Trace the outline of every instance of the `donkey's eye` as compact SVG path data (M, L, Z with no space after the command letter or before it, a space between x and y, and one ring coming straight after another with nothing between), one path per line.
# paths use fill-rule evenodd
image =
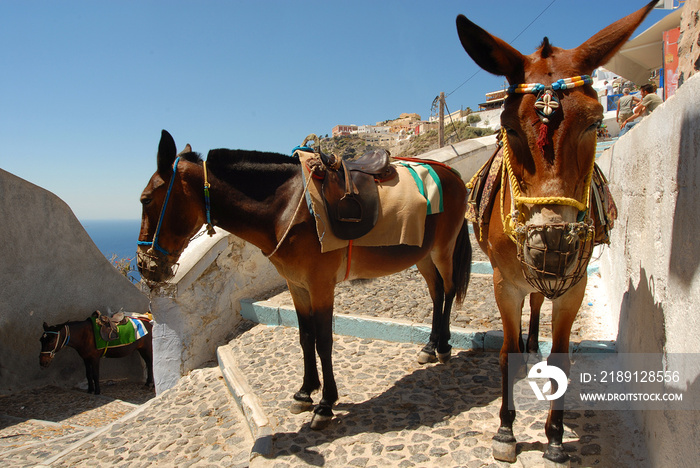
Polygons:
M601 120L599 120L588 127L586 131L596 131L600 128L603 123L603 121Z
M141 202L143 206L148 206L152 201L152 199L150 198L143 198L142 197Z

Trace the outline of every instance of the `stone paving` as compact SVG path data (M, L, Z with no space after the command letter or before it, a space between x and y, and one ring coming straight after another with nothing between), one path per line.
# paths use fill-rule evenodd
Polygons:
M321 432L309 429L310 413L295 415L288 410L302 377L302 360L297 329L265 326L243 320L232 341L219 349L220 366L200 368L183 377L178 385L156 397L131 389L132 398L117 394L110 398L108 385L98 397L72 390L51 388L0 398L0 462L12 467L47 466L144 467L153 466L300 467L304 466L411 467L543 467L545 410L519 406L514 430L518 439L518 461L511 465L491 458L491 438L497 429L500 403L500 374L496 353L455 349L450 363L419 366L415 360L421 345L334 335L334 367L340 395L330 427ZM565 448L571 457L571 466L647 467L643 438L619 412L589 411L566 411ZM431 307L423 281L415 269L368 283L343 283L337 290L336 312L429 323ZM501 330L489 275L473 275L466 303L454 311L451 325L481 330ZM571 340L611 340L616 333L600 314L606 300L599 293L600 277L593 274ZM547 338L552 309L546 301L542 317L541 336ZM291 303L287 292L279 291L263 298L283 306ZM475 252L476 261L485 261L483 254ZM527 328L527 305L523 325Z
M253 441L245 419L227 389L218 367L197 369L181 379L177 386L139 405L101 396L88 395L76 390L46 391L43 397L35 393L0 398L0 464L11 467L146 467L151 466L244 467L249 465L249 456ZM64 404L71 407L72 416L50 408L32 408L31 412L25 411L25 398L31 401L44 401L47 405ZM56 421L34 419L46 416Z
M519 455L515 464L494 461L491 456L491 439L497 428L500 403L500 375L496 353L454 350L450 363L419 366L415 359L419 346L335 335L334 350L334 368L340 396L335 408L336 416L328 428L321 432L309 429L310 413L295 415L289 412L292 396L301 384L302 360L297 331L291 328L248 324L243 325L238 338L219 350L231 358L256 396L261 409L268 419L269 431L260 431L259 438L268 439L266 449L254 457L251 466L288 467L314 466L401 467L426 466L457 467L537 467L543 465L542 455L546 442L544 432L545 410L519 409L515 426ZM642 439L618 413L599 411L567 411L565 417L565 448L571 456L572 466L644 467L646 456Z

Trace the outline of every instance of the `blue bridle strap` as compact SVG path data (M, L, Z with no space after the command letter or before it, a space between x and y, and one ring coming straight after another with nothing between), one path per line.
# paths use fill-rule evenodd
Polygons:
M154 237L152 242L144 241L138 241L136 245L145 246L151 246L155 250L169 257L170 253L158 244L158 240L163 219L172 190L177 173L177 167L180 159L179 155L174 161L173 170L173 174L170 180L164 203L162 208Z
M51 354L52 358L57 352L68 344L70 340L70 330L67 323L63 326L65 327L66 335L62 344L59 347L60 330L56 331L44 331L44 334L55 334L57 335L56 339L56 343L52 351L41 351L40 354Z

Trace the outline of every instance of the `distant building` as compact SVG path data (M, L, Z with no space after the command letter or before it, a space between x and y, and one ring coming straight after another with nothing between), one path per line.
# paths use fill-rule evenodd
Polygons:
M432 122L421 122L415 127L415 131L413 132L417 135L420 135L428 132L432 130L438 131L439 124L436 120Z
M370 134L374 134L389 133L391 128L387 126L367 125L362 125L357 127L357 133L361 135Z
M370 143L387 143L391 141L395 141L400 135L409 136L418 134L425 131L422 127L427 122L422 122L419 114L413 113L402 113L398 119L390 120L379 122L375 125L336 125L332 130L332 137L354 135L358 135Z
M346 136L358 133L358 125L336 125L332 130L332 137L341 136Z
M390 145L396 142L399 135L386 133L387 134L373 133L369 134L363 135L363 139L368 143L373 144L386 144Z
M481 111L495 109L499 109L503 104L507 96L507 90L501 90L488 93L486 93L486 103L479 103L479 110Z

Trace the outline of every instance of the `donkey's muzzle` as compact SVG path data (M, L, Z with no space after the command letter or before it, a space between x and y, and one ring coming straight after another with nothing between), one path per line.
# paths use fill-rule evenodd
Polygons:
M145 250L139 249L137 253L137 268L142 277L150 284L163 284L167 282L175 276L179 264L168 257L158 253L151 249Z
M560 223L537 225L526 225L518 246L518 256L526 280L546 297L550 299L554 299L562 295L570 288L579 282L586 273L592 251L593 243L594 227L592 223L584 222Z

